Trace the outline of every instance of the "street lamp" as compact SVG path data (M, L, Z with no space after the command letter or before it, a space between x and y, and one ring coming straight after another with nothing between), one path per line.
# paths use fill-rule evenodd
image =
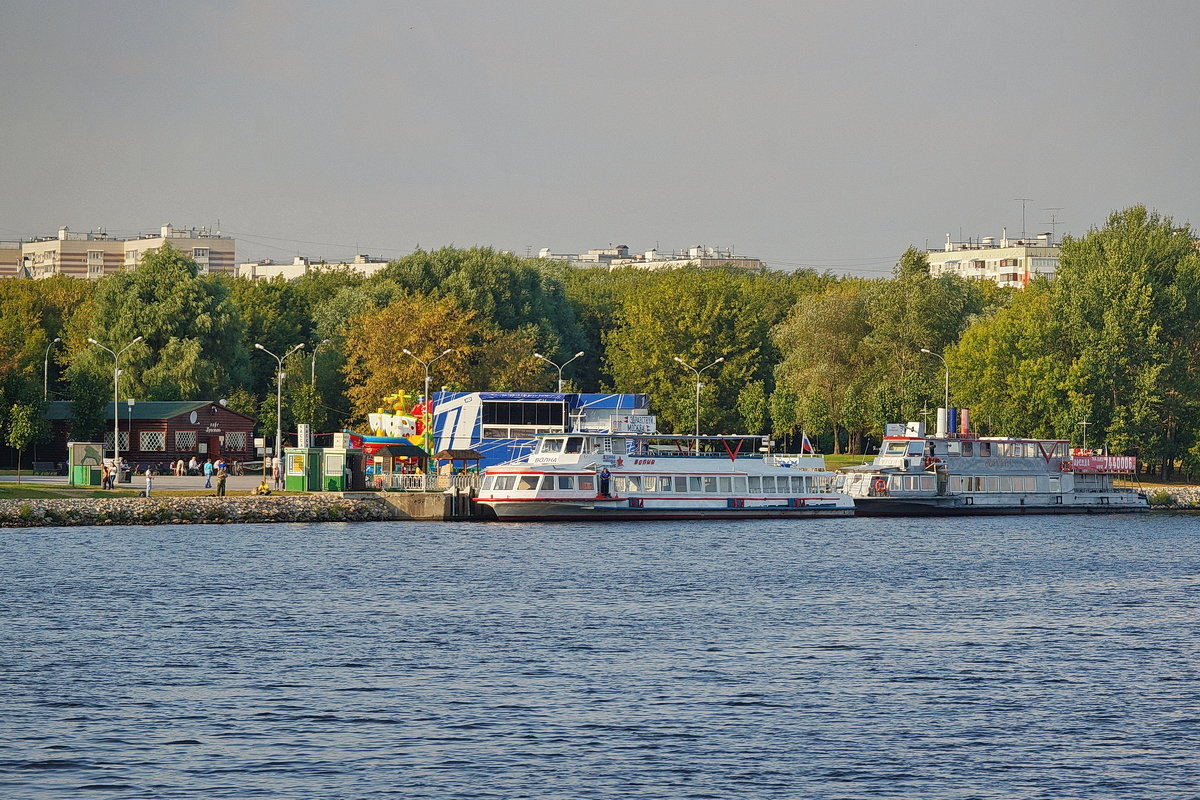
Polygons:
M561 395L563 388L563 368L575 360L583 356L585 353L580 351L561 365L559 365L539 353L533 353L533 356L554 366L558 371L558 383L557 390Z
M697 369L676 356L674 360L693 372L696 376L695 419L696 450L699 451L700 420L700 410L701 374L706 370L724 361L725 357L720 357L703 368Z
M1077 426L1083 429L1081 450L1087 451L1087 427L1093 423L1089 421L1082 421L1077 423Z
M134 345L143 340L143 336L139 335L124 347L117 351L110 349L93 338L88 338L88 342L99 347L114 356L114 443L114 468L117 469L118 480L120 479L119 464L119 400L118 396L119 378L121 371L118 367L120 356Z
M50 349L53 345L62 341L61 337L56 337L53 341L48 344L45 351L44 370L44 384L43 401L45 402L48 398L48 357Z
M423 366L425 374L424 385L425 390L423 407L424 427L423 426L427 454L430 449L431 438L430 429L431 419L430 366L439 359L453 352L453 348L449 348L428 361L420 359L408 349L402 349L403 353L407 354Z
M330 343L330 339L326 338L314 346L313 354L311 364L311 371L310 382L313 387L315 387L315 372L316 354L320 347Z
M919 352L935 356L941 360L945 369L945 402L944 407L948 412L950 407L949 398L949 369L945 357L926 348L921 348Z
M266 353L276 359L278 367L277 372L277 407L275 449L274 454L276 458L282 459L281 442L281 412L282 382L284 375L282 368L283 362L286 358L304 347L303 343L296 345L281 357L272 352L259 343L255 343L254 347Z

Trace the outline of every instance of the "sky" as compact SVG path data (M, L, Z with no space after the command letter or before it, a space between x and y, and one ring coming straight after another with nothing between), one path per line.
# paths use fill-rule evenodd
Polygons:
M208 227L236 238L238 261L301 256L336 261L361 253L395 259L418 248L487 246L516 253L570 253L623 244L635 251L725 247L780 269L807 267L843 274L886 275L906 247L942 247L947 233L955 239L1046 232L1084 234L1116 210L1141 203L1184 224L1200 222L1197 211L1200 50L1200 4L1193 2L858 2L436 1L285 2L280 0L108 3L5 0L0 27L0 240L54 235L60 226L121 236L175 227Z

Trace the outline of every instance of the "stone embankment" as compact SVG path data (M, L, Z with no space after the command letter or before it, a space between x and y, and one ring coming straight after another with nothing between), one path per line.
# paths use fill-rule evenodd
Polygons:
M1147 487L1146 494L1150 499L1152 508L1200 509L1200 486L1167 486L1165 487Z
M46 526L215 523L254 523L364 521L388 519L390 515L388 506L376 498L347 498L325 495L294 496L182 497L0 500L0 527L31 527Z

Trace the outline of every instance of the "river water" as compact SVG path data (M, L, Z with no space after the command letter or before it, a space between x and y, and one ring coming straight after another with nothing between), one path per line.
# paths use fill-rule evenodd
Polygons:
M0 531L0 798L1197 798L1200 789L1200 520L1159 513L1142 517L945 520L876 520L540 525L417 523L73 528Z

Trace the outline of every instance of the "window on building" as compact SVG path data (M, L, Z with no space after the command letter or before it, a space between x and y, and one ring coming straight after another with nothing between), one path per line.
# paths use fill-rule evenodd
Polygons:
M225 449L233 451L241 451L247 449L247 432L243 431L236 431L234 432L229 432L225 434Z
M197 431L175 431L175 449L179 451L191 451L195 450L197 441Z
M163 431L141 431L139 436L140 450L144 452L157 451L166 451L166 433Z

